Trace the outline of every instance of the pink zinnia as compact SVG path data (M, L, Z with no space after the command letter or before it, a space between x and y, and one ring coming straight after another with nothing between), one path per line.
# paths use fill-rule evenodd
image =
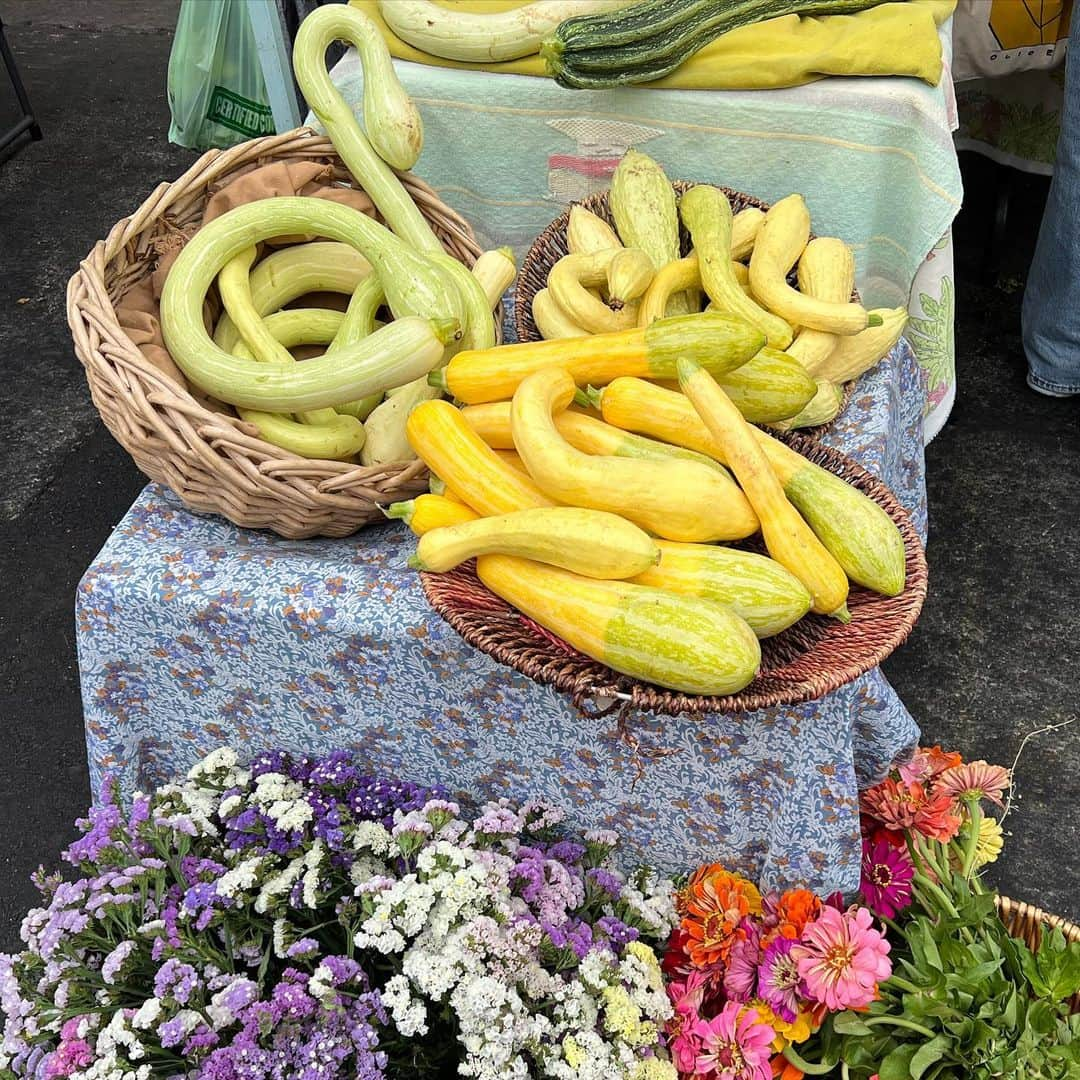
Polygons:
M862 875L860 890L864 901L874 913L889 918L894 917L911 904L911 882L915 871L907 851L893 846L885 840L863 842Z
M723 978L723 988L728 998L733 1001L747 1002L754 996L760 955L760 935L755 923L745 918L740 925L739 936L731 950Z
M700 1039L702 1048L696 1062L696 1072L722 1080L771 1080L771 1044L775 1037L774 1029L762 1020L757 1012L736 1002L728 1002L717 1016L708 1021L701 1020L695 1025L694 1034Z
M971 796L991 801L1000 807L1003 806L1002 795L1008 788L1011 780L1009 770L997 765L992 765L983 760L978 760L950 768L939 775L934 786L935 794L945 793L956 799Z
M679 1073L690 1074L694 1073L701 1044L695 1033L695 1027L700 1021L700 1011L703 1001L708 977L704 972L692 971L683 982L668 983L667 991L674 1010L674 1015L667 1025L667 1036L668 1046Z
M878 983L890 976L892 969L888 956L890 948L888 941L873 925L873 915L867 908L857 907L844 914L826 907L815 922L806 928L801 941L792 951L808 997L834 1011L865 1008L875 999Z
M781 1020L791 1024L796 1020L799 1010L798 992L800 977L797 962L792 953L796 945L794 940L781 937L774 940L765 951L759 971L758 992L760 997Z

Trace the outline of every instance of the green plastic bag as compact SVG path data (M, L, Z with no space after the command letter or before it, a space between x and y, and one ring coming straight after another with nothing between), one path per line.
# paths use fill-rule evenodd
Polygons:
M172 121L169 131L170 142L193 149L224 148L251 138L274 133L275 128L246 6L246 0L182 0L168 67L168 94Z

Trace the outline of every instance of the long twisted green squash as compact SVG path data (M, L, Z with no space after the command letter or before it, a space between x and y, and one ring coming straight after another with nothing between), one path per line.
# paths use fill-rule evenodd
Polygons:
M715 38L740 27L791 14L811 16L854 13L878 5L886 0L678 0L647 0L617 12L566 19L540 47L550 73L561 85L574 88L602 89L663 78Z
M324 200L292 196L261 200L234 208L203 227L182 250L168 275L161 299L161 323L166 346L182 371L197 385L222 401L270 412L299 412L350 401L422 376L442 359L445 343L458 333L457 291L430 276L431 264L377 223L352 208ZM242 250L270 237L294 233L315 233L351 244L373 263L397 321L341 351L299 364L248 362L231 356L210 340L202 320L202 302L219 269Z

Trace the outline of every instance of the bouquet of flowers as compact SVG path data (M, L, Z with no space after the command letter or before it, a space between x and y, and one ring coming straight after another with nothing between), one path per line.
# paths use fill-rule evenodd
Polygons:
M888 942L867 907L846 907L837 895L825 901L803 888L762 896L752 882L715 864L698 869L676 896L681 920L670 941L663 962L675 1015L667 1027L668 1044L681 1078L688 1080L767 1080L774 1075L801 1076L782 1056L786 1048L806 1041L827 1016L849 1009L864 1010L877 996L879 984L891 974Z
M995 895L982 881L979 870L996 859L1004 846L1001 824L983 805L1002 807L1011 780L1007 769L980 761L964 762L959 754L926 747L862 797L863 850L861 899L888 926L894 971L863 1012L853 1002L848 1011L828 1014L808 1045L784 1050L786 1059L808 1074L887 1080L1067 1080L1080 1077L1080 1016L1069 1017L1068 998L1080 991L1080 944L1067 944L1061 932L1044 927L1038 951L1010 936L995 912Z
M661 1033L672 1012L654 947L666 942L676 922L672 883L644 870L627 878L611 869L612 833L565 837L558 810L541 802L488 804L469 816L441 790L366 775L346 753L318 760L267 752L241 768L234 753L222 749L205 758L183 782L137 798L125 816L110 782L65 856L75 876L37 876L44 901L22 924L23 953L0 958L0 1006L7 1017L0 1052L0 1076L82 1080L374 1080L459 1074L489 1080L531 1076L572 1080L675 1080Z

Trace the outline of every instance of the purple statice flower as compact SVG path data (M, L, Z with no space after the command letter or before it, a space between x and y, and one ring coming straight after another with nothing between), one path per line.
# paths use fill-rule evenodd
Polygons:
M569 865L577 865L584 856L586 849L584 845L568 840L562 840L549 845L547 852L547 857Z
M287 948L285 956L289 959L305 959L317 954L320 950L320 945L314 938L304 937L299 939Z
M565 920L568 912L579 907L584 899L583 881L557 860L546 859L542 850L523 846L516 853L517 861L510 872L511 880L519 883L520 895L533 910L542 923L559 924Z
M490 837L509 836L516 836L521 830L523 826L523 821L519 813L503 802L499 803L489 803L484 806L480 815L473 821L473 830L476 834Z
M248 978L241 976L232 980L228 985L221 989L214 995L213 1002L218 1009L224 1009L238 1017L253 1001L257 1001L259 996L259 985Z
M525 824L525 830L536 835L557 827L565 820L565 810L546 800L537 798L528 800L521 806L521 816Z
M800 982L797 964L791 953L798 942L784 937L777 937L767 947L762 957L758 975L758 995L783 1021L792 1022L796 1019L799 1009L798 987Z
M161 999L171 998L181 1005L187 1004L193 993L201 987L201 980L195 968L174 958L169 958L159 969L154 980L154 995Z
M589 924L579 920L570 920L560 925L554 925L541 921L541 925L546 935L556 949L561 950L569 948L579 960L583 959L593 947L593 933L592 928Z
M387 1055L379 1050L378 1027L387 1024L387 1016L378 995L367 991L336 995L325 1005L308 992L309 978L294 969L287 969L268 1000L250 1004L242 1018L242 1027L229 1043L212 1051L193 1076L197 1080L349 1080L384 1080ZM339 974L345 974L348 964L337 969Z
M120 942L102 961L101 974L104 981L109 984L114 984L124 964L137 947L137 943L129 938Z
M608 894L611 898L616 899L620 897L623 886L623 880L615 873L602 867L595 867L588 870L585 875L587 885L591 886Z
M615 916L604 916L596 921L596 929L602 937L606 939L612 949L617 955L621 955L627 944L638 939L640 935L638 928L629 926Z
M194 1059L202 1056L205 1051L212 1049L220 1044L221 1036L205 1024L200 1024L189 1035L182 1048L182 1053L185 1058Z
M353 756L348 751L335 751L313 764L307 780L313 787L324 788L330 787L344 789L356 780L358 773L353 763Z
M754 920L744 918L741 922L729 955L728 963L723 976L723 986L729 1000L744 1002L751 1000L755 995L761 953L759 930Z
M116 777L110 775L105 778L101 786L97 803L91 807L86 818L77 820L76 824L83 835L66 849L61 856L64 860L76 866L90 865L104 861L114 861L119 852L113 850L123 838L123 817L118 800L119 783Z

